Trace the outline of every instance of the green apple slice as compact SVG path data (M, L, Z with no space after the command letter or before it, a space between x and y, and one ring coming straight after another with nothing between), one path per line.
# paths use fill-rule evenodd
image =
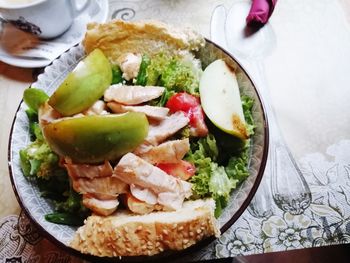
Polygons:
M45 138L51 148L59 155L71 158L73 162L82 163L98 163L107 160L115 160L126 153L134 150L137 146L143 142L148 133L148 122L146 117L143 113L130 112L122 114L111 114L91 116L62 118L54 121L44 126L43 131Z
M111 85L112 79L112 71L110 63L101 50L95 49L81 61L78 64L74 70L69 73L67 77L49 99L48 103L51 106L63 116L70 116L79 113L88 108L102 96L107 88Z
M203 109L208 118L212 121L213 124L223 131L244 140L248 138L248 135L241 100L239 87L236 76L232 69L222 60L216 60L206 67L202 75L199 88L200 92L201 102Z

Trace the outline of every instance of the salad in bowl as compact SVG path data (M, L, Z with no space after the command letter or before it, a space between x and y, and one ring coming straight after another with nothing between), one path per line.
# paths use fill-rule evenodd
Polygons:
M84 254L100 257L122 257L151 256L170 250L184 250L210 237L218 237L233 223L248 204L260 181L266 161L268 132L263 108L252 82L239 65L225 52L190 29L180 29L155 21L128 22L116 20L105 24L90 23L83 43L64 54L48 68L38 81L25 91L23 97L25 105L21 105L14 122L10 152L12 180L20 202L35 222L58 241ZM24 198L25 194L22 185L29 188L37 203L44 203L39 213L28 208L34 205ZM14 136L22 131L26 132L27 140L14 141ZM69 67L62 65L62 60L68 61ZM54 81L48 81L47 75L53 76ZM62 70L60 75L54 70Z

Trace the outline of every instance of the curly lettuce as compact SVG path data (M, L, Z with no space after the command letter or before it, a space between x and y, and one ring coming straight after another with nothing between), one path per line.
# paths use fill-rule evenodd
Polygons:
M254 100L251 97L247 96L242 96L241 101L242 101L242 105L244 116L246 123L247 132L249 136L254 134L255 125L252 113L252 109L254 104Z
M145 79L146 85L155 85L164 86L166 89L161 98L151 104L159 106L164 106L169 98L170 97L177 92L185 91L191 94L198 95L199 89L199 82L200 76L202 71L199 64L192 58L176 56L170 57L162 53L161 53L148 60L147 65L145 72Z
M196 173L190 180L195 198L212 197L216 202L216 208L215 215L219 216L226 205L229 199L231 191L246 179L249 175L248 165L249 161L250 140L244 141L239 140L234 137L223 132L211 125L211 134L196 141L191 140L191 147L190 151L186 157L187 160L193 163L196 167ZM255 127L252 114L253 100L249 97L243 95L242 100L243 109L246 120L248 132L252 136Z
M55 170L60 169L58 165L58 156L51 150L49 146L44 139L40 128L37 121L37 111L31 108L26 111L29 121L29 123L31 138L33 141L25 148L20 150L19 154L20 158L20 165L24 175L27 177L32 177L49 178L53 174Z
M217 159L219 151L217 147L215 138L211 133L209 135L203 138L199 139L196 143L192 143L192 147L190 152L187 157L187 160L195 164L196 168L196 174L191 178L190 182L193 184L192 189L196 198L202 198L210 196L216 201L217 205L216 215L219 216L222 208L228 200L230 192L236 187L237 180L228 177L223 166L219 166L215 161Z
M31 92L25 92L25 101L29 108L26 112L29 122L29 129L31 137L31 143L19 151L20 165L23 173L25 177L35 182L39 189L41 196L52 200L55 206L55 212L45 216L46 220L56 223L71 225L82 225L84 220L89 213L89 210L83 206L80 193L79 194L72 189L66 170L59 165L59 158L57 154L53 152L45 140L38 122L38 109L41 104L45 102L48 97L43 91L31 88Z

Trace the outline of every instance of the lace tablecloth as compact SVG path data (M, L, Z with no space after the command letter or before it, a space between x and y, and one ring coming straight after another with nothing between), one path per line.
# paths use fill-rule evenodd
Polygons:
M250 1L230 0L210 0L206 1L194 0L144 0L111 0L109 17L130 20L146 18L156 18L175 24L183 24L191 26L210 38L210 21L212 13L217 5L222 4L226 9L226 43L228 50L237 56L252 75L265 99L268 108L271 125L271 148L269 159L261 186L248 208L235 224L216 241L197 253L190 255L187 259L205 259L262 253L343 243L348 243L350 239L350 125L347 119L349 112L348 102L350 98L349 82L350 52L348 45L350 41L350 4L344 0L320 1L289 0L279 1L269 24L256 33L258 37L244 42L237 42L235 27L229 23L235 19L235 10ZM15 215L18 208L8 181L6 167L6 146L9 127L1 129L7 131L1 134L1 173L0 262L80 262L81 260L68 255L41 237L22 213ZM7 69L4 64L0 69L5 76L0 78L0 113L14 112L15 106L8 105L9 94L16 93L15 99L19 102L20 94L29 82L28 78L20 83L11 82L11 72L19 69ZM6 90L5 87L13 83L17 87L17 91ZM5 123L9 126L12 116L5 115ZM289 146L293 157L285 146L285 140Z

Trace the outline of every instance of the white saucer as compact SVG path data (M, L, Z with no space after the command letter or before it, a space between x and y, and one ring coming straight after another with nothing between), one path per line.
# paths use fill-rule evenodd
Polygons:
M5 42L5 38L0 36L0 60L10 65L17 66L25 68L35 68L44 67L50 64L52 60L71 47L82 41L85 33L86 27L87 22L105 22L108 18L108 1L102 0L93 0L90 5L85 12L80 15L76 17L71 27L62 35L56 38L49 41L40 41L40 47L49 48L56 47L60 48L54 52L54 57L48 58L42 58L38 56L29 57L17 56L12 53L9 53L4 49L2 47ZM35 49L34 52L35 55Z

